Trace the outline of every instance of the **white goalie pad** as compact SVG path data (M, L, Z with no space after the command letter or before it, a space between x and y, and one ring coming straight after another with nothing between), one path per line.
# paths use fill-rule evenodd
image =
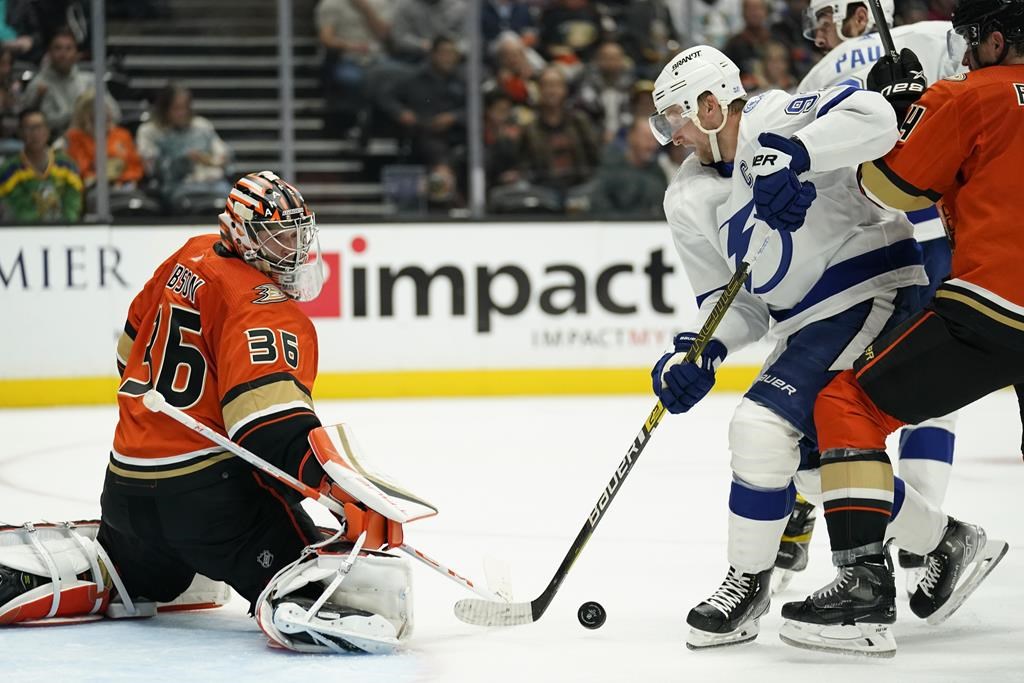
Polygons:
M388 519L402 524L436 515L438 511L436 507L395 483L394 479L372 468L369 460L358 446L350 426L343 424L319 427L310 432L309 443L318 462L332 481L347 495Z
M367 652L373 654L391 654L411 635L413 626L411 569L407 560L387 553L363 550L359 544L340 543L333 539L307 548L300 558L280 571L270 582L259 598L256 613L257 622L274 645L298 652L323 653Z
M170 604L133 601L127 596L120 578L102 546L96 540L99 528L97 519L79 522L49 523L30 523L19 526L0 526L0 566L14 573L30 574L48 580L0 604L0 624L51 625L97 620L106 615L113 618L154 616L158 609L182 610L218 607L230 600L230 590L225 584L197 575L189 589Z

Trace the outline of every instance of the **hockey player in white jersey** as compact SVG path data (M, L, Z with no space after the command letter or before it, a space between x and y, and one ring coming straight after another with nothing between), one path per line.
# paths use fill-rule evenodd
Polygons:
M827 53L811 70L799 85L798 92L809 92L846 84L862 88L868 85L870 69L885 53L871 10L864 2L845 0L811 0L805 14L805 37ZM941 506L948 486L954 450L955 413L904 428L899 441L900 476L935 505ZM924 21L891 29L897 49L911 49L920 61L920 70L928 84L964 71L960 60L951 56L947 46L947 36L953 26L949 21ZM951 250L936 207L907 214L915 227L914 236L922 246L925 269L930 282L919 291L922 306L930 300L939 284L950 274ZM784 589L795 571L805 569L807 562L807 551L816 515L812 505L801 498L797 503L780 545L774 580L776 590ZM908 592L912 593L923 570L924 558L900 549L899 562L907 571ZM890 0L882 0L881 5L889 25L893 23L894 3Z
M689 612L688 648L696 649L741 643L757 637L759 618L769 609L769 586L780 537L793 508L795 485L812 500L819 491L812 405L818 392L838 371L847 368L878 332L888 329L918 307L916 288L926 282L919 249L906 216L879 208L857 191L856 164L885 153L897 139L893 109L879 94L847 86L794 96L773 90L745 102L738 68L717 49L699 45L680 54L667 65L656 82L651 127L659 142L693 147L664 196L667 219L701 311L687 329L698 330L748 249L770 236L765 250L753 265L746 289L740 292L697 363L681 363L696 334L682 332L652 370L653 389L670 413L687 412L713 387L715 370L727 355L767 335L770 327L777 343L762 372L737 406L728 430L733 474L729 500L728 574L719 589ZM889 531L902 546L924 555L937 547L946 528L947 517L902 482Z

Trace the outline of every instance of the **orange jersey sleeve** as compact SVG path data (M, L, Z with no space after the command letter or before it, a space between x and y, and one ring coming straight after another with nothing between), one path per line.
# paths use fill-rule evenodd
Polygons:
M901 127L901 141L882 159L860 165L859 176L862 190L874 200L897 210L923 209L941 200L942 213L954 242L952 277L982 290L982 296L998 298L1016 306L1024 306L1024 282L1016 274L1024 257L1017 206L1022 188L1018 161L1024 154L1024 65L1006 65L986 68L934 83L909 111Z
M118 396L119 417L109 469L118 477L167 484L167 479L198 478L202 472L234 457L163 414L148 412L139 396L154 387L169 403L293 474L298 474L308 448L304 440L309 430L318 425L311 397L318 362L316 333L309 318L261 273L223 249L216 234L194 238L162 264L130 306L122 344L128 351Z

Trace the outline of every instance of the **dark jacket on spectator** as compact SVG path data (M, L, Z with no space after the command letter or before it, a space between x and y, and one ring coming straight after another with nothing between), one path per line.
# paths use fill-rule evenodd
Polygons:
M464 125L466 116L466 89L464 75L458 71L449 76L445 76L439 73L428 64L424 64L410 75L385 90L380 102L381 108L393 118L397 118L402 110L411 110L422 123L439 114L450 112L455 114L458 120L457 125Z
M598 162L600 141L585 113L578 111L567 111L560 125L551 127L539 117L524 130L522 146L522 166L527 177L534 183L548 187L565 190L589 180Z
M520 34L529 29L534 28L535 23L529 7L524 2L517 0L509 4L506 8L507 13L501 12L498 7L499 3L494 0L486 0L481 11L482 30L486 45L490 43L503 32L510 31Z
M629 216L639 218L664 218L663 204L667 183L666 177L655 156L644 167L636 167L628 161L625 150L619 145L607 145L590 196L590 211L601 216Z

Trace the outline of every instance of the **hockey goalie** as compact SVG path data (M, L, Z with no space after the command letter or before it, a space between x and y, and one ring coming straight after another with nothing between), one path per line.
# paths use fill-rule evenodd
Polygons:
M318 358L316 330L297 303L317 297L323 282L315 217L296 188L270 171L242 176L230 190L217 232L191 238L164 260L131 303L117 348L119 416L105 476L99 522L10 526L0 528L0 625L153 616L165 602L178 609L223 604L226 583L250 603L250 612L275 646L301 652L393 652L412 631L411 573L407 558L392 551L403 547L402 524L435 514L437 510L384 479L372 476L358 460L345 427L322 427L311 398ZM329 535L317 528L300 504L309 496L328 503L342 527ZM157 411L145 396L159 396Z

